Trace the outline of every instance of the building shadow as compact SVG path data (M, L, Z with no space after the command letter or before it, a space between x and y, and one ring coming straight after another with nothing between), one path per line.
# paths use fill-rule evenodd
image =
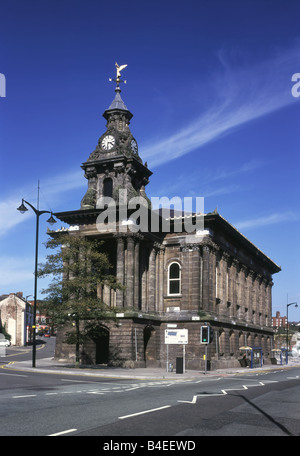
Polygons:
M250 405L260 413L264 416L272 423L280 429L287 435L289 436L293 436L296 435L291 432L283 425L274 419L274 418L252 402L248 398L241 394L237 394L237 396L242 398L244 401Z

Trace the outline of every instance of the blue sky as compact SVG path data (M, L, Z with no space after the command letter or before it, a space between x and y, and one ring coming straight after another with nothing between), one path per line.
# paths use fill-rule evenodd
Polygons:
M115 76L114 62L128 65L121 75L128 80L122 87L122 98L133 115L131 130L138 142L140 155L153 172L147 191L148 196L204 196L205 213L215 209L276 263L282 267L282 272L274 276L273 299L273 315L278 310L285 316L287 302L300 301L299 266L300 251L299 244L300 211L299 202L300 99L292 96L292 74L300 72L300 5L298 0L164 0L145 2L134 0L108 2L100 0L11 0L1 3L0 58L0 72L6 77L6 97L0 99L0 294L21 291L26 295L33 295L35 220L32 210L22 216L16 209L23 198L36 205L37 184L40 179L40 209L58 211L78 209L87 184L80 166L94 149L105 128L103 113L114 97L114 86L108 79ZM46 240L46 215L40 218L40 262L45 258L46 252L42 243ZM288 309L290 319L300 320L299 311L292 306Z

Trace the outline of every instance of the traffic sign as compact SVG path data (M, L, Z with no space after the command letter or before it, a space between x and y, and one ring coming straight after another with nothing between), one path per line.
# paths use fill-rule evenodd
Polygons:
M186 329L166 329L165 332L165 344L180 344L178 345L188 344L188 330Z

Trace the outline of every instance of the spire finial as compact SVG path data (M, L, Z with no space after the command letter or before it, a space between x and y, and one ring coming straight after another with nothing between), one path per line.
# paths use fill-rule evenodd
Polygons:
M117 62L115 62L116 72L116 79L110 78L109 77L109 81L113 81L116 82L116 90L120 88L119 87L120 83L124 82L124 83L128 82L125 80L121 80L121 71L127 67L128 66L127 64L121 65L119 66Z

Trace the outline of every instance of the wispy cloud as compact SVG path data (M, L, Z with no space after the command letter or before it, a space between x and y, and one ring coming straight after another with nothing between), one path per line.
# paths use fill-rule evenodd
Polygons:
M251 65L247 63L241 65L240 58L237 66L230 55L223 50L219 54L219 60L223 68L211 81L207 90L211 93L210 108L203 112L197 119L186 125L178 132L143 148L143 158L147 160L152 168L184 155L210 142L250 121L268 114L295 102L291 94L291 76L296 71L300 56L300 49L298 45L291 49L278 51L271 59ZM197 99L194 104L199 104Z
M46 202L45 210L52 210L49 204L51 200L51 206L55 204L57 200L60 201L65 193L76 189L83 188L87 185L83 175L82 171L70 171L70 172L52 176L44 180L42 184L41 196ZM0 203L0 237L9 233L11 229L28 220L28 218L33 217L34 213L30 210L24 214L21 215L16 209L21 203L20 195L16 192L3 199ZM32 193L32 188L23 188L23 195L25 199L31 202L26 196L27 194ZM31 204L35 205L34 200Z
M58 196L65 192L87 186L87 182L84 178L82 169L78 171L70 171L66 173L60 174L50 177L43 182L43 192L48 196L52 198L60 197Z
M232 193L240 190L240 186L238 182L233 182L233 179L242 176L244 176L260 168L265 165L265 162L261 160L251 160L238 167L221 167L214 169L202 169L202 174L200 182L199 179L199 171L195 170L191 172L178 175L176 178L165 182L159 189L159 195L172 195L180 193L181 195L182 191L187 192L191 195L209 197L224 194Z
M270 225L276 224L288 221L298 221L300 218L299 214L291 211L284 212L276 212L265 216L257 217L243 221L238 222L232 224L240 230L244 229L248 229L260 227Z
M32 215L29 213L25 213L22 218L21 215L16 209L21 203L20 198L12 196L5 200L0 202L0 237L10 232L11 229L28 219Z
M33 281L34 274L33 272L34 268L33 263L33 258L22 258L21 262L19 257L0 256L0 287L7 286L15 283L27 281ZM14 291L19 291L18 289Z

